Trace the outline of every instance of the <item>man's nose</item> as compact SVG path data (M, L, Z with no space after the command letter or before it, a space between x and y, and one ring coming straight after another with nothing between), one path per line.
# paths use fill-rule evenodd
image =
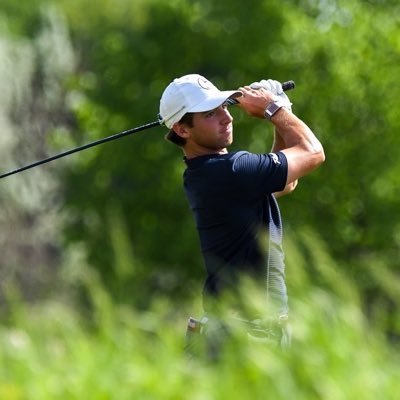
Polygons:
M224 123L230 123L233 119L233 118L229 111L227 107L221 107L221 111Z

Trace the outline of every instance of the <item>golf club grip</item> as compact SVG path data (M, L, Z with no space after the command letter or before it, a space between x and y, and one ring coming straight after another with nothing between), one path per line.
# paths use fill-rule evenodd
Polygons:
M291 90L295 88L295 82L292 80L287 81L282 83L282 87L283 91L286 91Z
M295 82L292 80L291 80L281 83L283 91L286 91L291 90L295 88ZM238 104L238 101L232 98L229 98L227 102L228 102L229 106L230 105Z

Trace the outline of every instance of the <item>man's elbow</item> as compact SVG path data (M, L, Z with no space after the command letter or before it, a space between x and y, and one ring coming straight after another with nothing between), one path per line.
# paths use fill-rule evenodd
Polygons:
M325 155L324 149L323 149L321 145L321 148L318 153L318 166L324 163L326 158Z
M311 155L312 153L313 165L314 163L313 168L316 168L325 162L326 156L325 158L325 153L322 145L318 142L318 145L314 145L310 151Z
M319 150L314 149L311 151L309 151L306 157L305 163L303 165L304 168L300 174L300 178L302 176L308 175L308 174L316 169L324 163L325 159L325 154L323 149L322 146Z

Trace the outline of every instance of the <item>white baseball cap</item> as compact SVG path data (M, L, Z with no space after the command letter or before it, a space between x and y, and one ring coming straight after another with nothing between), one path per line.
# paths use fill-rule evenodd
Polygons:
M190 74L179 78L174 79L165 89L160 100L160 112L159 116L161 124L165 124L169 129L184 116L187 112L203 112L211 110L221 105L229 98L234 98L242 96L242 92L238 91L221 91L207 79L200 75L196 74Z

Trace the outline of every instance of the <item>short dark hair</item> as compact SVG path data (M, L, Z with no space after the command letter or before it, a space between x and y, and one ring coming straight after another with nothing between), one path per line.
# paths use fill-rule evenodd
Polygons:
M181 147L183 147L186 143L186 139L177 134L172 128L167 134L166 133L165 139ZM193 113L187 113L180 119L179 123L185 124L189 126L189 127L193 127Z

